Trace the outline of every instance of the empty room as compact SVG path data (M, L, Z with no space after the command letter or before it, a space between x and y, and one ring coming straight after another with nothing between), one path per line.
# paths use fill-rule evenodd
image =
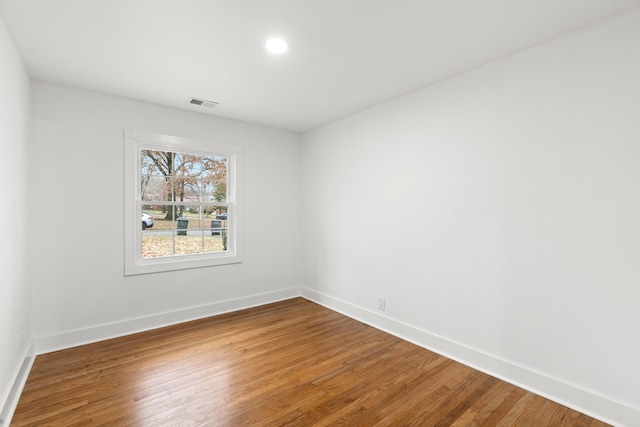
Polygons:
M0 265L0 426L376 426L640 426L640 0L112 0L0 0L0 142L3 154Z

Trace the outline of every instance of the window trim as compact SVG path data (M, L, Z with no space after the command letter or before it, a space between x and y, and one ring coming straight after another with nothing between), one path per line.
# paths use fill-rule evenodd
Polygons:
M124 275L127 276L239 263L243 262L242 244L242 151L240 147L186 138L125 129L124 135ZM228 199L229 235L227 251L203 254L181 255L142 259L141 254L141 228L140 224L141 204L138 199L140 192L140 149L154 149L224 156L228 159L227 173L228 181L227 195Z

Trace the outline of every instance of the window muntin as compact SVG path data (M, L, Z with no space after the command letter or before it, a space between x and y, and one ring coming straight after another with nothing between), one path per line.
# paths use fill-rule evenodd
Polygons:
M239 200L240 185L241 151L236 147L225 146L182 138L150 134L133 131L125 131L125 183L127 196L125 200L125 275L136 274L241 262L240 242L241 228ZM144 212L152 217L153 225L144 227L140 220Z

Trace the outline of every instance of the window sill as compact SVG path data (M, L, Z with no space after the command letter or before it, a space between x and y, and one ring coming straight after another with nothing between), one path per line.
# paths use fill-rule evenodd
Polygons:
M242 263L242 256L235 254L216 254L215 256L207 255L195 255L175 256L158 258L143 260L125 264L125 276L129 276L156 273L189 269L200 268Z

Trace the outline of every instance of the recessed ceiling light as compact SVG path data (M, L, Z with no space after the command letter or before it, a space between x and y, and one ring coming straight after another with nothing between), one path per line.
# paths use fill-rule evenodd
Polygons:
M286 42L284 40L277 38L271 38L266 42L266 46L267 50L273 53L279 54L283 53L287 50L288 46Z

